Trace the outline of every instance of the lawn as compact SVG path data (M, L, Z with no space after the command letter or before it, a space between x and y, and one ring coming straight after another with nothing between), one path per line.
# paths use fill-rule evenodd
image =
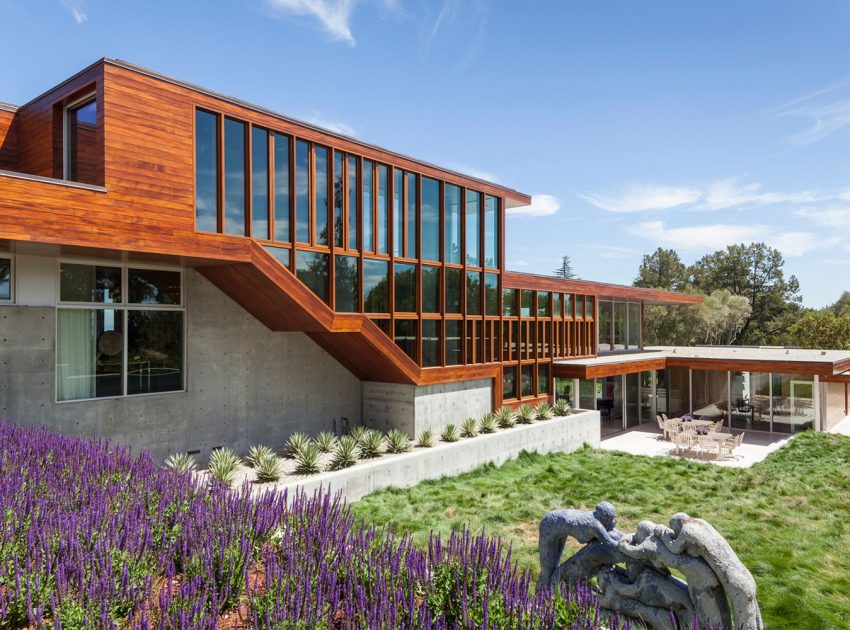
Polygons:
M356 514L371 523L394 526L399 533L411 533L416 544L425 546L431 531L443 534L465 526L499 536L511 544L522 567L537 570L537 522L548 510L565 507L589 508L606 499L617 506L621 528L629 532L643 518L665 523L678 510L708 520L723 533L756 578L766 628L849 628L850 620L850 438L810 432L801 435L751 469L735 469L668 458L641 457L586 448L573 454L524 454L500 467L486 466L457 477L425 482L406 490L391 489L374 493L353 505Z

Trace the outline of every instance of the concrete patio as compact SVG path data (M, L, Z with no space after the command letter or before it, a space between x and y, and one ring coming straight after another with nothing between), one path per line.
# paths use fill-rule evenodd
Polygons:
M719 461L712 454L687 451L677 454L673 443L662 439L661 432L656 425L645 423L627 431L603 437L599 449L625 452L636 455L678 457L720 466L746 468L765 459L768 455L789 441L792 435L758 432L746 432L742 445L735 450L732 456ZM736 436L740 431L732 430Z

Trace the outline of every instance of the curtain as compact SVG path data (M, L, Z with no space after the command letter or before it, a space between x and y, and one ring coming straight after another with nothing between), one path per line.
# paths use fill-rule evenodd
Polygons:
M97 328L96 311L88 309L57 309L58 324L57 329L57 356L58 400L72 400L94 398L96 394L95 383L95 371Z

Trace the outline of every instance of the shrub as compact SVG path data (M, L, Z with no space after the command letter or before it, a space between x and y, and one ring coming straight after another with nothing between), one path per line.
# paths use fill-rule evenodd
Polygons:
M455 425L451 424L445 426L441 433L441 439L446 442L456 442L459 438L459 434L457 429Z
M360 442L360 453L363 458L374 458L379 456L383 453L384 445L384 436L377 430L370 429L365 432L361 441Z
M186 453L177 453L168 456L164 461L164 466L165 468L181 474L196 470L197 466L197 463L193 455Z
M312 443L306 446L296 455L295 460L296 465L295 472L302 475L311 474L315 474L321 471L320 459L322 454L321 448L316 444Z
M330 432L320 432L316 437L314 441L321 453L330 453L334 448L337 442L336 436Z
M495 432L498 428L498 424L495 416L491 413L486 413L480 420L478 429L480 434L490 434Z
M351 435L340 437L333 452L330 467L333 471L346 468L352 466L357 463L359 455L359 447L357 443Z
M424 448L430 448L434 446L434 436L432 430L424 430L419 436L417 442L417 446Z
M274 451L269 447L264 445L257 445L255 446L251 446L245 459L249 466L256 469L259 463L264 459L275 455Z
M277 455L272 452L261 457L254 466L256 474L257 481L261 483L275 482L279 481L282 475L281 462Z
M285 456L291 459L295 459L299 453L309 444L311 440L307 434L302 432L296 432L291 435L284 447L284 452Z
M410 451L412 447L411 441L407 434L400 430L396 429L393 429L387 433L386 438L387 451L390 453L404 453Z
M237 472L240 464L240 459L231 448L220 448L212 451L208 463L208 471L211 477L215 480L225 484L230 484L235 481Z
M477 421L473 418L468 418L464 420L461 426L461 436L465 438L472 438L478 435L477 425Z
M358 445L362 444L362 442L368 430L364 425L357 425L349 431L349 435L353 438Z
M556 417L561 417L569 415L571 412L571 406L567 400L561 399L556 402L554 406L553 411Z
M503 429L513 427L516 422L516 414L509 406L503 406L497 411L495 415L499 428Z
M548 420L554 418L554 412L552 406L545 402L540 402L534 410L535 412L535 416L537 420Z
M535 410L531 405L527 404L522 404L519 408L517 412L517 423L522 424L531 424L535 419L536 415Z

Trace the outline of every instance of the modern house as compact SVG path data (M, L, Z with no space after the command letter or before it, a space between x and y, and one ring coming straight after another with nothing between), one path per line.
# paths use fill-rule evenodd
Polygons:
M357 422L414 433L512 404L552 399L557 381L577 406L599 408L608 426L621 428L653 417L656 411L727 415L733 426L779 431L824 427L847 411L850 353L753 349L642 348L641 319L645 303L693 304L692 295L509 272L504 265L505 211L531 203L526 194L374 146L121 61L103 59L22 106L0 106L0 416L71 433L98 433L163 454L260 443L277 444L294 431L340 430Z

